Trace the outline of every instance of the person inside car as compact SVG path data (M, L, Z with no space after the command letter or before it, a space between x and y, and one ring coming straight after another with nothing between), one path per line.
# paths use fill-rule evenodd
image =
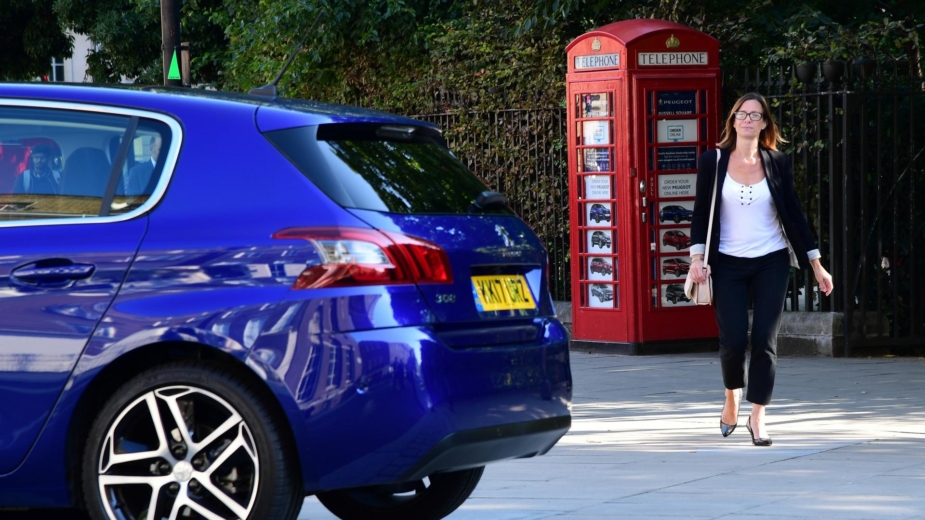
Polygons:
M125 192L128 195L140 195L144 194L149 195L153 192L152 175L157 162L162 142L161 136L153 136L149 138L150 160L142 162L131 169L126 181Z
M14 186L13 193L47 194L56 195L60 193L61 172L52 168L53 152L49 146L40 144L32 148L29 159L30 169L26 170L18 177Z

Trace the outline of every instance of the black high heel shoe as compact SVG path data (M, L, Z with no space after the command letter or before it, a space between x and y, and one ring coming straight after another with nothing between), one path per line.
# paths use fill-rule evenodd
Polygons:
M756 438L750 425L750 416L747 421L746 426L751 436L753 444L756 446L772 446L772 441L770 437L764 439L760 437Z
M723 437L727 437L732 434L735 430L737 426L737 419L735 424L727 424L722 421L722 412L721 414L720 427ZM740 389L736 400L737 406L740 406L741 396L741 389ZM725 403L722 411L724 412L725 408ZM738 409L737 407L737 416L738 418Z

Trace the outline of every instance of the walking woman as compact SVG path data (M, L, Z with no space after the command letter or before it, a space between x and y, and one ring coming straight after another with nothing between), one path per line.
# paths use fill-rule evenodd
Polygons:
M772 398L776 367L776 340L785 299L792 251L801 269L812 269L821 291L829 295L833 289L832 278L820 263L820 256L798 199L789 157L777 150L777 144L783 142L766 101L759 93L749 93L738 99L728 116L718 150L705 152L699 159L692 233L690 276L698 284L712 274L715 313L720 335L720 355L726 399L720 422L721 433L727 437L736 428L743 387L747 387L746 400L753 404L746 424L755 446L771 446L771 440L765 425L765 410ZM753 304L752 351L746 377L746 349L748 342L748 311L750 300ZM717 183L707 267L704 261L714 182Z

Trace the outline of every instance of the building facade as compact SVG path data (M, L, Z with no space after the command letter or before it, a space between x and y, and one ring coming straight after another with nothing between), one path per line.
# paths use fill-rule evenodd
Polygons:
M89 76L87 70L87 57L90 51L94 48L94 44L85 36L80 34L76 34L69 31L68 34L74 38L73 52L71 58L52 58L50 66L50 72L43 80L54 82L92 82L92 77Z

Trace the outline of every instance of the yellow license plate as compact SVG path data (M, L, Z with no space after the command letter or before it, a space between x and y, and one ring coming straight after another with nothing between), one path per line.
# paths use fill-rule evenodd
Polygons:
M523 275L485 275L471 277L476 297L476 302L481 311L491 311L525 309L535 309L536 305L529 287Z

